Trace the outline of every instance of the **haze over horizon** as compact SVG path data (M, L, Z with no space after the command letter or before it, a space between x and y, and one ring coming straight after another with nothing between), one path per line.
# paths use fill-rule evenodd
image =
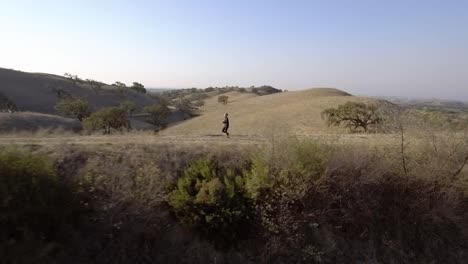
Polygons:
M67 72L109 83L120 81L130 84L134 81L142 82L146 87L189 87L270 85L282 89L294 90L315 87L334 87L355 94L378 96L393 96L468 100L468 36L466 32L468 1L393 1L386 3L368 0L318 1L130 1L12 1L0 0L0 67L32 72L42 72L62 75Z

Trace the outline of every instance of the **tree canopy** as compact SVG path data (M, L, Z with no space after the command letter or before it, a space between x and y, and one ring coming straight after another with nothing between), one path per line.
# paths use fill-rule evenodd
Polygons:
M67 97L67 98L60 100L55 107L58 112L64 115L69 117L76 118L81 122L84 118L88 117L91 113L90 108L88 103L85 99L72 97Z
M356 102L348 102L343 105L341 105L336 108L328 108L322 112L322 117L326 119L328 126L340 126L342 125L349 128L353 132L357 131L358 128L362 128L365 132L369 132L370 130L374 129L375 125L381 123L382 119L377 112L378 107L374 105Z
M137 107L136 103L132 101L125 101L121 103L119 107L123 109L124 109L127 114L131 115L136 111Z
M167 119L171 113L170 109L166 106L162 104L157 104L159 105L154 105L148 106L144 108L144 111L149 114L149 116L148 121L152 124L160 128L165 127L167 124Z
M125 110L119 107L108 107L100 110L90 115L88 118L84 119L84 127L89 131L96 131L102 129L105 134L110 134L112 129L122 130L124 128L130 129L129 122L127 118Z
M143 85L142 84L137 82L133 82L133 85L129 88L136 91L140 93L145 93L147 92Z

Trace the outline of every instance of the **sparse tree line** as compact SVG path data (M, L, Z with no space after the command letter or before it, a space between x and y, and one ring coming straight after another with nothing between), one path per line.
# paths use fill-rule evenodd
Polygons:
M136 103L132 101L124 101L118 106L105 107L94 112L92 111L88 101L82 98L74 97L61 98L55 107L58 112L65 116L78 119L86 130L92 132L101 130L106 134L110 134L112 130L122 131L131 129L129 117L133 115L137 109ZM144 107L143 112L148 114L147 121L160 129L167 125L167 120L172 111L164 104L156 104Z
M260 95L265 95L283 92L282 90L273 87L268 85L265 85L257 87L253 86L247 87L231 86L219 87L197 88L177 89L165 91L160 94L169 99L174 99L182 97L188 97L193 101L198 100L202 100L210 96L205 93L214 93L221 94L234 91L241 92L249 92L254 93Z
M168 105L174 106L176 108L189 115L195 115L197 109L205 104L204 100L209 97L218 94L218 102L225 104L228 104L228 96L224 95L226 93L235 91L240 92L245 92L254 93L260 95L265 95L283 92L283 90L277 89L271 86L265 85L257 87L253 86L248 87L230 86L220 87L196 88L178 89L170 90L159 93L150 93L150 96L160 101L164 101Z
M72 82L73 86L77 86L79 84L85 85L89 86L92 90L98 93L103 90L104 87L107 86L105 83L91 79L86 79L84 80L78 77L77 75L69 73L65 73L64 76L65 77ZM134 82L133 81L132 86L127 86L126 84L119 81L116 81L115 83L110 86L113 87L118 90L121 95L125 95L129 89L135 91L139 93L147 93L146 89L145 89L144 85L138 82Z

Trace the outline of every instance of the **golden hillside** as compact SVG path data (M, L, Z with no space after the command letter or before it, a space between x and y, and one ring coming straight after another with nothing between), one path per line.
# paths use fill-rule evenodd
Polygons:
M201 115L192 119L185 121L170 127L163 132L163 134L172 135L213 135L220 134L222 126L223 116L225 112L229 113L230 121L230 133L233 135L261 135L268 134L272 131L290 132L299 135L303 135L314 134L324 132L331 133L341 131L334 128L328 128L321 117L321 112L325 109L331 107L335 107L348 101L355 101L376 102L376 100L368 98L352 96L347 93L340 90L329 88L316 88L307 90L286 92L264 96L259 96L248 93L231 92L226 94L229 98L229 102L226 106L217 102L217 96L210 98L205 101L205 105L201 109Z

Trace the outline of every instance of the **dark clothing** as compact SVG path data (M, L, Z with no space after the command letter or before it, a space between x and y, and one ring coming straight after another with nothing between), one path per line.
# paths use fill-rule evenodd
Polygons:
M229 128L229 120L226 116L223 122L224 126L224 127Z
M229 120L226 116L223 122L224 126L222 130L222 132L229 136L228 130L229 126Z

